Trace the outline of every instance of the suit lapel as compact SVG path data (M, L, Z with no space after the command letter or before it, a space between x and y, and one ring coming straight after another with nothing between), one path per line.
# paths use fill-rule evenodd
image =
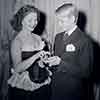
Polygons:
M71 44L75 44L79 39L80 41L81 33L81 32L79 28L78 28L68 37L67 38L65 42L63 39L63 37L65 32L60 33L57 38L57 40L55 44L56 44L55 47L55 55L59 55L58 56L62 55L65 51L66 45Z
M64 32L60 33L59 33L57 37L57 40L55 42L55 55L56 55L60 56L64 50L64 46L63 39Z
M67 38L65 42L63 40L64 44L75 43L78 39L79 41L80 35L81 37L81 32L79 28L75 28L77 29L68 37Z

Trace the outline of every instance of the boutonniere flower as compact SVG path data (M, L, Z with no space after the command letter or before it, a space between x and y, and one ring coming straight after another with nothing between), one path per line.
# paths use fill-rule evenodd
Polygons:
M66 46L66 52L73 52L77 49L76 48L73 44L69 44L67 45Z

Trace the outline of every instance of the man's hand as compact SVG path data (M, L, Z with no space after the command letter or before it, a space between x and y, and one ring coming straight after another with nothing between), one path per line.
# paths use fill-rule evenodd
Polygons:
M46 60L44 62L49 64L49 66L58 65L60 64L61 60L61 58L57 56L52 56L54 57L50 57Z

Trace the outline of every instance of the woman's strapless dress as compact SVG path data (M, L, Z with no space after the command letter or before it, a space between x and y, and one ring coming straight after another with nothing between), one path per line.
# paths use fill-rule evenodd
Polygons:
M29 72L29 76L31 80L32 81L36 83L42 83L43 82L48 78L49 74L48 70L45 68L41 68L38 64L39 59L35 61L27 70ZM22 54L22 60L26 60L28 58L32 56L38 52L40 51L35 51L31 52L23 51ZM47 66L46 65L46 67L47 67Z
M14 86L9 85L8 95L8 99L11 100L22 100L20 99L27 100L48 100L50 99L51 89L50 84L48 84L44 85L38 89L34 91L32 91L32 85L31 87L32 82L41 83L45 82L46 79L48 79L49 75L48 69L47 71L46 68L43 68L39 67L38 63L37 63L39 59L35 61L24 73L20 73L20 76L17 75L17 73L15 73L15 76L11 79L10 84L11 82L12 81L13 85ZM22 51L21 57L22 55L22 61L23 61L34 55L38 52L40 51ZM23 85L23 82L22 80L26 81L24 80L28 81ZM43 49L46 50L46 48ZM25 77L25 78L22 77L26 76ZM19 87L19 88L16 87L20 86ZM13 81L11 80L13 80L15 81ZM19 77L16 77L17 76Z

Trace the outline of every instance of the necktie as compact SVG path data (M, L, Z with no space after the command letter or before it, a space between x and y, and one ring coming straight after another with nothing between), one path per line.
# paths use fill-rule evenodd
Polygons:
M64 33L63 36L63 41L65 42L66 41L68 37L68 33Z

